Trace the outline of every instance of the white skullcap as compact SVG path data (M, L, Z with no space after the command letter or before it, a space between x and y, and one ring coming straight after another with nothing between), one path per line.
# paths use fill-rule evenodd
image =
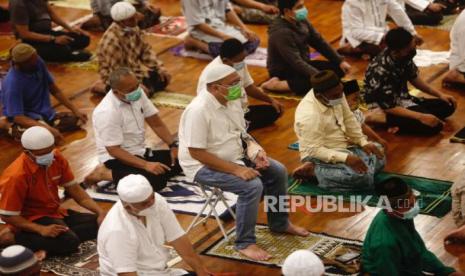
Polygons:
M230 75L231 74L236 72L236 70L232 67L228 65L224 64L216 64L216 65L210 68L206 75L206 83L208 84L222 79Z
M1 252L0 257L0 275L11 274L15 274L23 271L31 267L37 263L37 260L32 251L25 247L20 245L13 245L6 248Z
M287 257L283 264L282 268L282 272L284 276L320 276L324 274L325 270L324 266L322 262L319 257L312 252L308 250L297 250Z
M44 127L38 126L34 126L29 128L22 134L21 139L21 143L24 148L30 150L40 150L45 149L53 145L54 145L55 141L54 137L50 131Z
M140 175L131 174L121 179L118 184L117 189L118 194L121 200L127 203L137 203L145 201L150 195L154 193L153 189L148 180L144 176Z
M130 3L126 2L122 1L124 2L118 2L113 5L111 9L111 16L114 21L122 21L128 19L132 17L136 14L136 10L134 6Z

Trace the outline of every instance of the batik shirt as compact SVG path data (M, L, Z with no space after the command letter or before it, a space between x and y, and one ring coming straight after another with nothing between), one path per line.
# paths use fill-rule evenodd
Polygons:
M397 62L392 59L387 50L386 50L372 60L368 67L365 77L365 89L362 95L370 108L379 107L383 109L390 109L398 106L406 108L415 105L413 96L408 93L408 82L418 77L418 69L412 60L405 62Z

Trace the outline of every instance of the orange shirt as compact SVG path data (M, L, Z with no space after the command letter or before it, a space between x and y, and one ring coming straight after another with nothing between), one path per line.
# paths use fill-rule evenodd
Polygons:
M23 153L4 171L0 178L0 215L20 215L29 221L33 221L42 217L46 216L54 218L62 218L66 213L65 209L60 209L60 200L58 192L59 185L64 187L76 184L74 181L74 176L67 161L58 150L54 150L54 162L47 168L36 164L27 154Z

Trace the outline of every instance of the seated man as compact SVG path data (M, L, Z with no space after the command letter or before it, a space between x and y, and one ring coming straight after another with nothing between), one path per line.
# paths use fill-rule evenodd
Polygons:
M273 123L279 118L283 111L283 106L277 101L263 92L263 91L254 84L254 82L249 73L247 65L244 61L247 54L243 46L239 40L235 39L229 39L224 41L220 49L220 55L217 57L206 66L200 75L197 89L197 93L206 92L206 84L205 80L208 72L214 68L219 64L225 64L235 68L241 79L241 89L237 96L240 100L245 113L245 118L249 123L247 130L249 131L267 126ZM248 96L249 96L258 100L269 103L269 105L248 105Z
M341 47L338 52L345 55L358 55L367 54L371 56L375 56L381 52L384 47L384 37L389 28L387 22L387 16L391 17L397 25L403 27L413 35L417 35L412 23L405 12L401 4L396 0L348 0L344 2L342 9L342 19L343 35L340 44ZM420 43L422 39L418 38Z
M112 207L102 224L98 234L98 250L101 276L112 276L123 275L127 276L146 275L186 275L188 271L166 267L170 255L165 243L172 245L182 259L195 270L195 275L204 276L210 275L203 265L201 260L194 250L188 238L165 199L160 195L154 192L148 180L141 175L128 175L119 181L117 189L120 200Z
M110 26L113 21L111 14L111 7L116 3L122 0L91 0L91 5L93 16L82 24L81 28L91 30L100 29L106 30ZM142 29L145 29L159 23L159 19L161 15L160 9L153 6L149 4L147 0L135 0L135 6L141 17L144 17L138 22L138 26Z
M465 28L465 11L462 11L456 20L450 32L450 36L451 44L450 46L451 50L450 58L449 71L443 80L443 85L447 86L450 85L456 85L462 89L465 89Z
M2 250L0 254L0 271L1 275L20 276L40 276L41 268L41 262L45 259L46 255L44 251L38 251L34 253L31 250L20 245L12 245Z
M102 166L97 167L95 171L86 178L86 185L94 184L101 180L113 180L116 184L122 178L130 174L141 174L147 178L156 192L166 187L169 178L180 173L181 169L177 161L177 153L178 143L159 116L158 111L142 90L141 85L136 76L129 68L121 67L112 72L109 78L111 89L95 109L93 113L93 124L99 160L107 169L111 170L112 178L100 179ZM145 147L145 121L154 132L169 146L169 150L155 151Z
M237 15L239 16L244 23L261 24L270 24L279 14L279 10L277 7L277 0L233 0L232 2Z
M417 135L434 135L439 133L442 129L444 124L443 120L455 112L456 104L456 100L451 96L443 93L435 89L422 80L418 73L418 67L413 63L413 58L416 54L416 43L414 38L411 33L402 28L396 28L388 32L386 36L387 49L371 61L368 67L365 77L365 82L364 99L370 108L379 107L384 110L388 127L394 126L399 128L399 133L409 133ZM418 89L437 98L418 98L410 95L408 89L408 82Z
M269 37L268 46L268 53L267 68L271 79L263 84L262 88L269 90L276 91L287 92L291 91L299 95L304 95L311 90L310 77L322 70L329 69L334 71L341 77L350 70L350 65L342 59L314 28L307 19L307 11L303 0L278 0L278 6L280 10L280 16L270 26L268 32ZM315 60L310 60L309 46L312 47L329 61Z
M219 49L223 41L232 38L236 38L243 44L248 54L253 53L259 45L260 41L257 35L248 29L239 18L228 1L220 0L213 0L209 1L201 0L181 0L182 7L182 11L187 20L189 35L185 41L186 48L196 49L209 54L215 57L219 54Z
M432 252L427 249L421 237L415 228L413 219L419 214L420 209L411 188L400 178L392 177L376 185L376 191L379 196L387 197L390 206L385 206L384 210L380 210L373 220L369 228L365 238L362 250L361 263L362 275L463 275L455 272L453 268L445 266Z
M369 143L363 133L360 125L351 111L343 94L343 89L339 79L333 71L323 71L314 75L311 80L313 88L302 100L297 107L295 115L295 123L294 128L299 141L299 149L302 161L314 163L314 175L317 179L320 187L333 191L361 191L373 189L375 175L383 169L385 161L381 146Z
M34 251L43 250L50 255L63 255L70 254L76 251L81 242L96 238L98 226L104 218L106 213L94 202L75 180L68 162L55 147L55 140L52 134L44 127L35 126L26 130L22 136L21 141L24 152L4 171L0 178L0 217L13 231L15 235L15 243L27 247ZM84 213L60 208L59 187L64 187L67 194L79 205L95 213L96 214Z
M243 108L240 101L234 97L240 89L240 77L234 68L224 64L218 64L208 72L205 79L206 91L200 92L196 98L190 103L182 115L179 128L180 146L179 158L183 170L187 177L205 185L219 188L238 195L236 207L236 225L237 233L235 243L236 250L254 260L266 260L271 257L267 252L256 245L255 228L259 205L263 190L266 195L276 200L287 193L287 172L284 166L279 162L267 157L265 152L245 130L245 122ZM276 232L284 232L297 235L307 236L309 232L288 222L288 213L278 208L273 211L269 210L267 214L270 230ZM246 154L243 147L243 143L247 145Z
M47 0L9 0L10 16L14 31L17 38L33 46L44 60L52 62L86 61L91 57L91 54L83 50L90 44L90 38L86 35L78 28L74 28L64 21L52 7ZM52 31L52 23L62 26L67 31Z
M18 44L11 51L12 65L7 74L3 82L2 91L3 113L13 124L9 131L10 135L18 140L25 129L32 126L42 126L46 128L54 135L58 142L62 142L63 138L61 132L79 129L80 125L87 122L87 116L76 108L76 106L64 95L55 82L42 59L37 54L35 49L27 44ZM72 111L72 114L68 112L61 112L57 113L53 108L50 101L50 94L54 96L59 102Z
M171 77L161 63L157 58L150 45L144 40L143 33L137 25L137 16L135 7L127 2L118 2L111 8L111 14L114 21L104 34L98 46L97 54L99 66L99 74L104 86L98 86L94 92L105 93L109 91L109 76L112 70L121 67L129 67L137 77L140 82L145 86L144 90L150 95L165 88L170 81Z

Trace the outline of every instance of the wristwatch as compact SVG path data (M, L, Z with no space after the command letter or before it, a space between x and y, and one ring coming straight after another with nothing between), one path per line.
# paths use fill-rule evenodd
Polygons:
M51 38L50 42L55 42L56 38L56 36L52 35L50 35L50 40Z

